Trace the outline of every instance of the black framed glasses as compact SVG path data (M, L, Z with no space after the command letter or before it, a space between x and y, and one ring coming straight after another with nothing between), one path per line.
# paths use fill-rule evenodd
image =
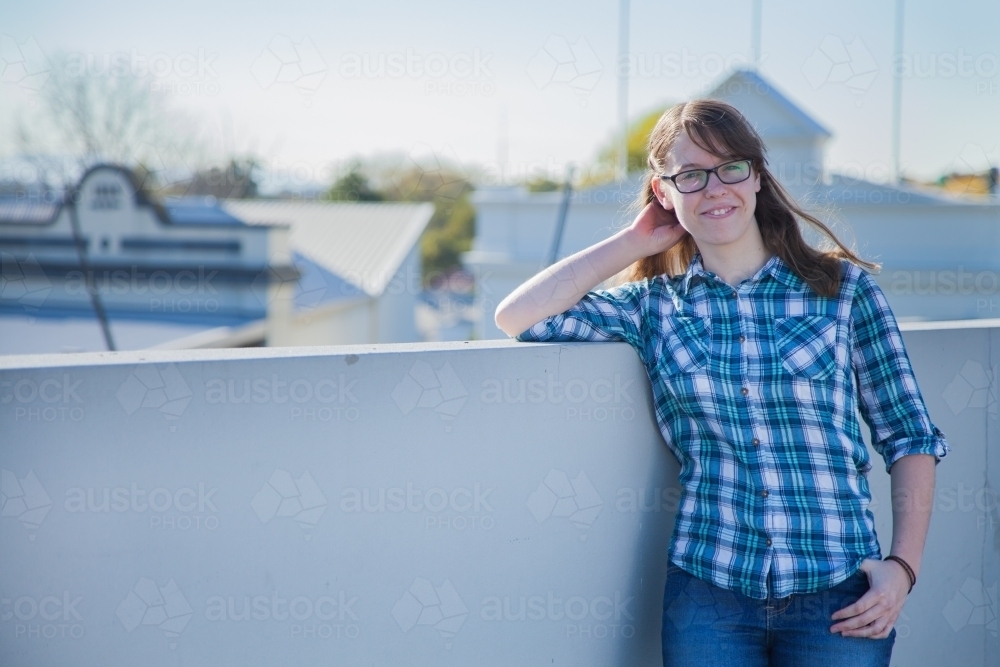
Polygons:
M671 176L663 174L658 176L662 181L669 180L679 192L684 194L697 192L707 187L710 175L714 173L723 184L735 184L746 180L750 177L752 161L748 159L744 159L725 163L710 169L698 169L683 171Z

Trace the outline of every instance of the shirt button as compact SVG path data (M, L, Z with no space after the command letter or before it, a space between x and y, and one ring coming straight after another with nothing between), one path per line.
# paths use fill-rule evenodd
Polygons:
M765 489L761 492L761 496L766 499L769 495L769 491Z
M766 545L770 547L771 545L772 547L772 541L769 537L766 541Z
M740 389L740 393L744 396L746 396L750 393L749 392L748 388L744 387Z
M753 445L758 446L760 445L760 440L757 438L753 438L751 442L752 442Z
M744 343L746 340L745 336L741 335L738 338L738 342L740 343Z

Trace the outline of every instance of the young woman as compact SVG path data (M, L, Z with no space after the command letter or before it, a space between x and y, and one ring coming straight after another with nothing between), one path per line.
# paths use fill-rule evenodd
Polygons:
M737 109L717 101L697 100L668 109L651 134L643 210L627 229L550 267L515 290L496 310L497 326L520 341L626 341L636 349L651 379L657 420L665 441L680 463L683 493L671 542L662 631L664 665L748 665L888 665L895 635L894 624L918 574L930 516L935 463L950 450L942 434L930 421L893 316L884 295L864 268L875 269L838 241L826 226L797 207L768 171L761 139ZM890 474L894 501L891 554L883 561L874 528L867 477L871 465L856 416L859 409ZM826 236L833 250L819 251L803 241L797 217ZM626 269L628 282L607 291L593 288Z

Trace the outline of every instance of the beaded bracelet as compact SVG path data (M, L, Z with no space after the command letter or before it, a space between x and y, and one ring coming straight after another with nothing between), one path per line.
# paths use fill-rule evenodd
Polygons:
M901 557L894 555L888 555L882 560L886 561L891 560L900 564L904 569L910 582L910 587L908 594L911 592L916 582L916 577L910 565Z

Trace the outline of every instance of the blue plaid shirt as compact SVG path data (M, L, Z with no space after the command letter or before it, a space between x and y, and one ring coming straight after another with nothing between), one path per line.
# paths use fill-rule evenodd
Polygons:
M627 341L637 350L651 380L658 428L680 464L681 501L671 544L671 561L697 577L756 599L829 589L854 573L865 558L880 558L867 477L871 465L857 417L857 409L870 427L873 445L888 467L907 454L931 454L939 459L950 451L943 434L931 423L893 315L883 293L867 272L846 261L838 296L821 298L776 255L751 278L733 288L704 268L696 255L684 276L661 276L587 294L570 310L543 320L516 337L521 341Z

